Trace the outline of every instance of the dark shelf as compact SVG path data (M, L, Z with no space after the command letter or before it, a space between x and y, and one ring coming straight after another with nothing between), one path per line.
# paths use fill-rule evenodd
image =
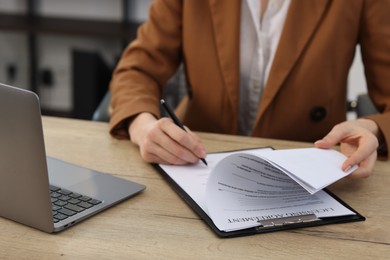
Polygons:
M25 15L19 15L1 14L0 12L0 29L10 31L19 31L37 34L38 33L55 34L59 34L71 36L94 37L100 37L116 39L131 39L135 37L136 31L140 23L130 22L120 22L112 21L90 20L84 19L64 18L42 17L33 17Z

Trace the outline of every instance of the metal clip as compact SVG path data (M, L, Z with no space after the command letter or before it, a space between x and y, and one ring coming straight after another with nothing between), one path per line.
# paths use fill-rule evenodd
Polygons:
M312 222L321 220L314 214L310 214L306 215L295 216L280 218L257 221L262 225L258 228L274 227L300 223Z

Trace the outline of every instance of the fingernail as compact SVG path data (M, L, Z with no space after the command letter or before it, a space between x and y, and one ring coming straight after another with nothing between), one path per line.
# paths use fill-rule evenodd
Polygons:
M348 167L344 169L344 173L345 171L346 173L353 167L349 165Z

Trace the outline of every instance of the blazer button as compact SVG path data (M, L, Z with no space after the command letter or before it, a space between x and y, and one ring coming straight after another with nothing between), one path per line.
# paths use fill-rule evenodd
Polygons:
M323 107L315 107L311 109L310 113L310 117L312 121L318 122L322 120L326 117L326 109Z

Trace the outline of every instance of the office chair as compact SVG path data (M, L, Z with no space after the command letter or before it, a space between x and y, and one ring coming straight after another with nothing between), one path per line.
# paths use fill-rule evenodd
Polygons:
M357 98L357 102L356 111L357 117L362 117L367 115L376 114L378 113L378 111L368 95L369 94L359 94Z
M355 113L357 118L363 117L369 115L378 113L378 111L368 95L369 94L363 93L358 95L356 100L350 101L349 101L347 105L349 107L347 108L348 112L353 112Z
M162 96L171 107L177 108L180 110L174 111L178 113L179 118L182 118L181 114L183 114L185 110L186 104L188 101L187 92L188 92L185 74L183 65L181 65L176 72L167 83L167 85ZM108 90L94 112L92 118L93 121L97 121L108 122L110 119L110 110L111 94ZM161 110L161 114L166 117L165 111Z
M92 118L93 121L97 121L108 122L110 118L110 110L111 94L108 90L94 112Z

